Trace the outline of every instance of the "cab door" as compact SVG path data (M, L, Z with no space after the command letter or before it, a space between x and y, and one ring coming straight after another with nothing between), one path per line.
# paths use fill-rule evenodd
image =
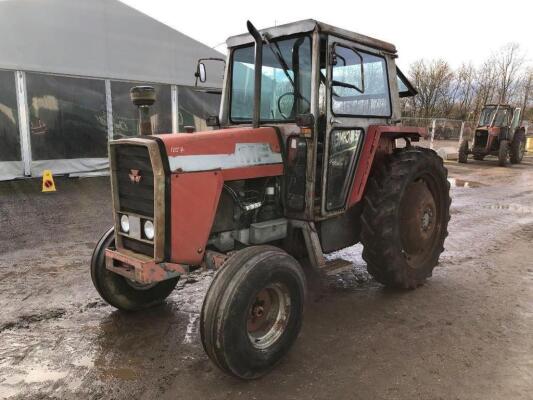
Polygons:
M392 108L389 83L389 68L395 68L394 65L389 66L385 55L378 50L370 48L333 36L329 36L327 46L327 87L326 94L327 114L326 133L324 143L324 160L322 173L321 216L331 216L345 211L349 194L350 194L361 151L369 125L386 124L392 115ZM395 83L394 90L398 91Z

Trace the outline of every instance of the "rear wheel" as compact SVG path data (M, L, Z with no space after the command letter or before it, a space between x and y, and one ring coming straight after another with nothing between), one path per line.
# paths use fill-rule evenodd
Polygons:
M386 159L382 165L376 167L369 181L364 200L361 241L364 247L363 254L369 273L379 282L387 286L401 288L414 288L424 283L427 277L432 276L432 271L437 264L447 233L447 226L450 218L449 209L451 201L449 194L449 184L447 180L447 171L444 167L442 159L432 150L415 147L411 147L397 152Z
M461 163L467 163L468 153L468 142L467 140L463 140L460 145L459 147L458 154L458 162Z
M501 166L506 166L508 157L509 155L509 141L507 140L501 140L500 142L498 156L498 164Z
M305 293L305 277L298 262L282 250L271 246L253 246L241 250L230 257L216 275L205 297L201 313L200 331L204 349L213 362L226 373L244 379L253 379L264 375L287 353L297 337L301 327Z
M115 247L114 232L114 228L112 228L105 233L97 244L93 253L91 261L91 277L94 285L101 297L109 304L121 310L132 311L143 309L158 305L162 303L174 289L177 284L179 278L175 278L167 280L154 284L144 285L130 280L107 269L105 265L105 249Z
M510 159L511 163L516 164L520 163L522 161L525 151L525 147L526 141L524 132L521 130L515 134L511 143L510 154Z

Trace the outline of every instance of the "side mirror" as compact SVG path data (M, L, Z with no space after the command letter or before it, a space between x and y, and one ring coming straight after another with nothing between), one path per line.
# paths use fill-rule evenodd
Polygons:
M206 80L206 68L204 63L203 62L199 62L197 66L197 70L195 74L197 84L198 80L202 83L204 83Z

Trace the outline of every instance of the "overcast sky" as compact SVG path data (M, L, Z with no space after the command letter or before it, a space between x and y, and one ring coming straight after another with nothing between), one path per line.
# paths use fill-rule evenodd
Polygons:
M340 27L390 42L396 45L399 54L398 65L406 70L410 63L420 58L442 58L449 61L452 66L457 67L463 62L478 64L494 51L508 42L518 42L530 62L533 58L533 0L483 0L479 1L459 0L446 0L438 2L429 0L392 0L342 1L338 0L320 1L310 0L302 1L280 0L256 1L251 0L221 1L202 0L194 1L150 0L126 0L122 1L181 32L212 47L219 45L229 36L242 33L246 30L245 22L249 18L257 28L263 28L309 18L316 19ZM225 54L225 45L215 47Z

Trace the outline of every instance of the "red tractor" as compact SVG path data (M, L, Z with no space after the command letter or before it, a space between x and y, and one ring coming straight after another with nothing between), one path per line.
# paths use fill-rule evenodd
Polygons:
M505 166L509 159L512 164L517 164L521 162L525 153L526 135L526 129L520 125L521 121L521 109L512 107L508 105L496 104L498 105L485 105L480 114L479 122L474 134L471 148L467 139L462 141L459 148L458 163L466 163L470 153L475 160L482 160L488 155L492 155L498 157L498 162L500 166Z
M218 269L202 306L200 322L201 339L208 355L223 371L246 380L258 377L270 370L292 346L301 328L306 290L305 268L319 271L330 266L323 255L362 242L369 273L383 285L411 290L424 283L437 264L447 235L450 201L447 171L434 151L411 145L427 134L422 128L400 126L400 97L417 93L395 64L396 48L391 44L312 20L307 20L258 31L248 22L248 34L228 38L229 56L225 74L220 115L207 120L216 129L204 132L151 135L112 141L110 145L111 178L115 224L99 241L92 257L91 272L95 287L106 302L121 310L139 310L162 303L183 276L202 266ZM154 101L148 88L136 88L132 96L136 104L146 108ZM205 81L206 66L199 64L197 74L201 82Z

